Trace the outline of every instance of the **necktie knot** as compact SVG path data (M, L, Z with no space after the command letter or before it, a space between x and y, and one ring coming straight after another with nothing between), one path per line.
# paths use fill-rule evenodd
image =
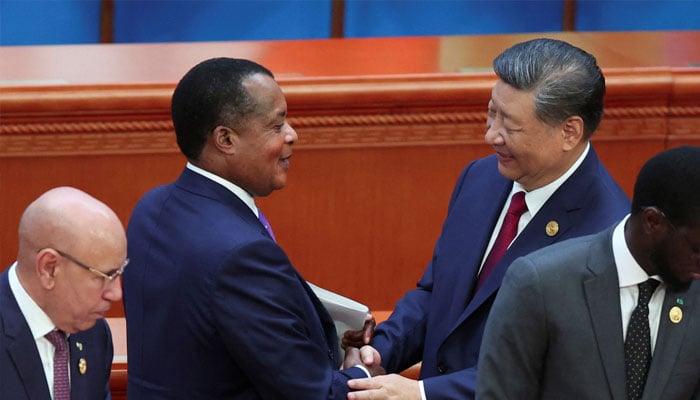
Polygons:
M521 191L513 194L507 213L512 215L518 218L528 210L527 205L525 201L525 192Z
M639 292L638 305L646 305L648 304L653 293L658 286L660 281L653 279L648 279L647 281L643 282L638 285Z
M54 330L45 335L45 336L53 345L57 351L66 351L67 347L66 337L64 332L59 330Z
M271 237L272 239L276 241L275 236L273 232L270 224L266 217L260 209L258 209L258 217L260 221Z

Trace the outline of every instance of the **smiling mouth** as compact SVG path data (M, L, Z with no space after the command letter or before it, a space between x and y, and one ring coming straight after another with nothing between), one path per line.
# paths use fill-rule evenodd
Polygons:
M505 154L500 152L496 152L497 156L499 161L508 161L513 159L514 158L510 155Z
M288 169L290 165L290 161L291 155L279 159L279 163L281 164L283 168Z

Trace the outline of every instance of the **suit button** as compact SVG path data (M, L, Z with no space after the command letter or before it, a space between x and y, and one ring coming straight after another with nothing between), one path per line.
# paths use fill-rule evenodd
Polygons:
M442 374L446 373L448 369L447 366L442 363L439 363L437 369L440 374Z

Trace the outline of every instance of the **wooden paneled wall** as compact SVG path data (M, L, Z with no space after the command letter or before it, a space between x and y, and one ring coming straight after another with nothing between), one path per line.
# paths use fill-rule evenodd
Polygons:
M289 105L289 120L299 133L286 188L258 201L271 220L281 245L307 280L367 303L374 310L389 310L406 290L412 288L429 260L444 217L451 190L460 171L469 161L493 152L483 141L486 107L495 78L489 67L494 56L514 43L540 36L532 34L441 37L170 44L0 47L0 227L0 270L13 262L17 247L16 229L23 208L38 195L53 186L70 185L84 189L112 206L126 225L135 203L149 188L175 180L185 163L176 146L169 114L170 97L178 78L199 60L221 55L254 59L276 72ZM642 162L662 149L685 143L700 143L700 32L621 32L613 33L563 33L546 35L571 42L595 55L607 78L606 117L592 140L603 161L629 194ZM109 316L122 316L121 304L116 304ZM628 44L623 55L619 47L621 41Z
M395 77L360 77L351 79L279 80L289 102L289 120L299 133L286 188L258 201L274 225L278 240L306 279L359 300L378 310L390 310L402 293L413 287L428 261L441 226L452 187L461 169L471 160L492 153L483 141L485 109L495 77L490 73ZM0 89L0 183L3 193L0 204L0 251L3 267L12 262L17 243L16 226L25 205L48 188L60 185L76 185L110 204L126 224L134 204L149 188L175 180L185 163L176 146L168 111L172 85L130 85L53 88L48 87ZM659 68L606 71L608 91L605 119L592 141L600 156L624 189L630 194L636 173L645 160L662 149L685 143L700 143L700 73L697 69ZM121 316L121 306L116 304L110 316Z

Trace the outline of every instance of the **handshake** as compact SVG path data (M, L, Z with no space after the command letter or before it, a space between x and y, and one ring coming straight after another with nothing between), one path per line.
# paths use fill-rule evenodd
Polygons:
M350 368L356 366L362 366L369 372L371 376L384 375L386 372L381 365L381 357L377 350L369 345L376 325L376 319L368 312L362 330L346 330L342 339L341 346L345 351L345 356L342 367L344 369Z
M421 392L418 381L395 374L386 375L386 371L381 365L381 357L378 351L369 344L373 335L376 322L371 314L367 313L362 330L346 330L343 335L340 346L346 351L342 369L358 366L364 367L372 377L370 378L348 380L348 386L352 390L347 396L347 400L421 400Z

